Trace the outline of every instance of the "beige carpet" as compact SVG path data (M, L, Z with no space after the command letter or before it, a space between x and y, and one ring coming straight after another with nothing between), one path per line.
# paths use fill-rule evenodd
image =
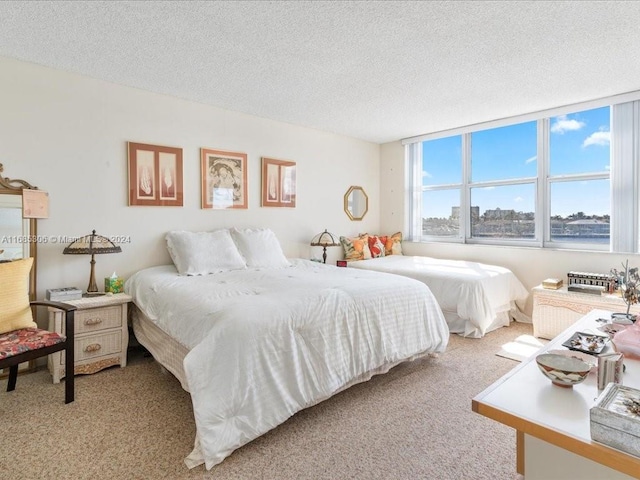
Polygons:
M548 340L539 339L529 334L524 334L518 336L512 341L506 343L501 346L496 355L520 362L537 353L542 347L548 343Z
M388 373L356 386L312 408L300 412L280 426L236 451L221 464L207 472L202 466L188 471L182 460L191 450L195 432L190 397L170 374L163 374L157 364L138 350L131 350L129 364L125 369L115 367L93 375L76 377L76 402L64 406L63 383L54 386L46 369L19 377L16 392L6 393L6 380L0 381L0 429L3 438L0 459L1 478L20 479L324 479L358 479L511 480L515 478L515 431L472 412L470 399L516 365L513 361L494 355L500 346L519 335L531 333L531 324L513 324L477 340L452 336L448 350L437 359L431 358L399 366Z

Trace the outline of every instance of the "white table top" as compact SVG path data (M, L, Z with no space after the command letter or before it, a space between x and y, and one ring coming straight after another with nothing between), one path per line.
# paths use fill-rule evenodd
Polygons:
M546 351L556 349L567 349L561 345L576 332L604 334L595 328L600 325L596 318L610 318L611 311L593 310L553 340L537 353L523 362L473 399L473 409L477 412L544 440L583 455L586 449L600 450L609 448L591 441L590 432L590 410L599 394L597 387L597 374L593 370L584 382L569 389L553 385L550 380L541 373L535 361L537 355ZM640 361L625 358L626 371L623 375L623 385L640 389ZM640 465L640 458L627 455L632 463ZM603 354L612 348L609 344Z
M553 340L542 350L522 363L520 367L506 375L496 383L494 387L481 396L481 402L522 418L574 436L590 443L590 432L589 411L599 394L597 387L597 375L595 371L591 372L585 381L570 388L559 387L552 384L550 380L541 373L535 361L535 356L544 351L556 349L567 350L561 345L576 331L604 335L595 328L600 324L594 320L600 318L610 318L610 312L595 309ZM625 358L626 371L623 376L623 384L640 389L640 362ZM608 344L606 351L611 348Z

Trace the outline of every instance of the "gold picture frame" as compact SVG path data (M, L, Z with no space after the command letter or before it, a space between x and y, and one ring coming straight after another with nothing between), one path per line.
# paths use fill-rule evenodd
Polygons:
M201 209L248 209L247 183L247 154L206 148L201 148Z
M261 206L266 207L282 207L295 208L296 204L296 163L292 161L288 161L262 157L262 199Z
M183 153L181 148L128 142L129 200L129 206L183 206Z

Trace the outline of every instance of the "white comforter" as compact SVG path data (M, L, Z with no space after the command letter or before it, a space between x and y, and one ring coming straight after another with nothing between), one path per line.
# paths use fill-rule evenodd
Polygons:
M197 430L195 449L185 461L190 468L204 462L207 469L220 462L236 449L278 425L298 411L326 399L355 380L366 380L375 371L421 354L444 351L448 341L448 329L441 311L428 288L424 284L408 278L324 265L304 260L293 260L291 267L279 269L252 269L198 277L179 276L173 266L154 267L136 273L126 283L126 291L132 295L136 304L152 321L190 350L184 360L184 369L192 399Z
M481 337L490 329L498 312L511 309L513 304L523 310L529 292L509 269L498 266L466 261L450 260L419 256L392 255L373 259L350 262L349 267L397 274L416 279L427 284L444 312L453 312L464 321L450 324L450 331L469 337ZM511 313L518 316L518 310Z

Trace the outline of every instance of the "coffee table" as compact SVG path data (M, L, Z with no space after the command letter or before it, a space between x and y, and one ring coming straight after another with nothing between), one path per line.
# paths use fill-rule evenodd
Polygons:
M598 395L596 374L592 372L584 382L571 388L564 388L553 385L538 369L535 358L540 353L555 349L566 349L561 345L576 332L601 333L596 328L600 325L595 319L610 318L611 311L593 310L564 331L538 352L523 362L475 397L472 401L473 411L514 428L516 432L517 448L516 471L525 476L525 480L576 480L611 480L640 478L640 458L595 442L591 440L589 411ZM623 376L623 384L640 389L640 361L625 359L626 372Z

